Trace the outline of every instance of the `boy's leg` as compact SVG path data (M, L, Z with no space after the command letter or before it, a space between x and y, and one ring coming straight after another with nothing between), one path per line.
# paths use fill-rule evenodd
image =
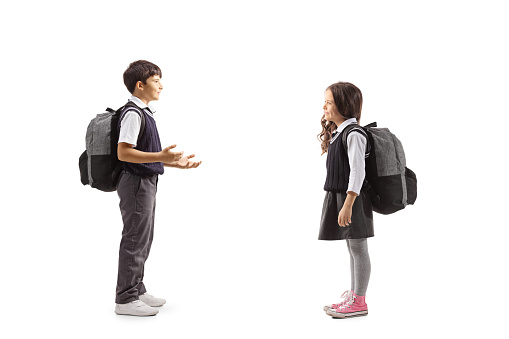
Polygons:
M143 282L144 265L149 253L153 237L154 221L155 201L157 181L157 175L155 176L144 178L124 172L119 182L117 190L120 200L120 208L124 225L119 253L119 259L118 276L116 292L116 304L124 304L138 299L138 296L146 292Z
M154 228L155 210L156 204L155 193L154 196L154 201L153 203L152 214L150 232L149 238L147 246L146 258L148 258L153 240L154 232ZM143 264L141 271L141 280L137 287L138 293L138 295L141 295L147 292L147 291L143 282L144 272L144 266ZM156 192L157 190L157 182L158 180L156 178Z

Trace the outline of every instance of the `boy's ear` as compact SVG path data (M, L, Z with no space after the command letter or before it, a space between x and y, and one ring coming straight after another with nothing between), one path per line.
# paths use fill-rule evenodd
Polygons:
M142 89L143 85L144 85L142 81L138 81L136 84L136 88L141 89Z

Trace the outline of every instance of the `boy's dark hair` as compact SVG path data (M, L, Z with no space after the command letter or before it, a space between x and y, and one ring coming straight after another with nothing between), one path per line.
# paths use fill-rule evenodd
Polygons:
M133 94L135 88L138 81L142 81L142 83L146 84L147 79L152 76L157 75L162 78L162 72L158 66L148 61L144 60L137 60L139 61L132 62L129 66L125 71L123 75L124 83L130 93Z

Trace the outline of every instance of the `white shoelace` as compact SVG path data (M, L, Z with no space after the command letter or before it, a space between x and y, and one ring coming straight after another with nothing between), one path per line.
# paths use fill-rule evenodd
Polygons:
M356 298L356 297L352 295L350 299L342 305L337 308L338 312L340 310L344 310L350 307L354 302Z
M343 298L343 301L336 304L335 304L328 306L334 308L335 305L339 306L343 305L349 301L353 298L353 293L351 290L347 290L342 293L341 298Z
M343 299L344 297L344 303L350 300L353 296L353 292L350 290L346 290L341 296Z

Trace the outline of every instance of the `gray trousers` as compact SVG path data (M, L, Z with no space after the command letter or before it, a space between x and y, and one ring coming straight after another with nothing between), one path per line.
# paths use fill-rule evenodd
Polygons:
M348 249L350 254L351 285L351 289L359 296L364 296L366 293L369 281L371 269L371 266L367 243L367 237L362 239L346 239Z
M124 225L120 244L119 255L118 276L116 290L116 298L115 302L118 304L124 304L138 299L138 296L145 293L146 289L143 283L144 269L145 262L148 258L153 238L154 230L154 221L158 175L143 177L137 176L124 171L117 186L117 192L120 199L120 208Z

